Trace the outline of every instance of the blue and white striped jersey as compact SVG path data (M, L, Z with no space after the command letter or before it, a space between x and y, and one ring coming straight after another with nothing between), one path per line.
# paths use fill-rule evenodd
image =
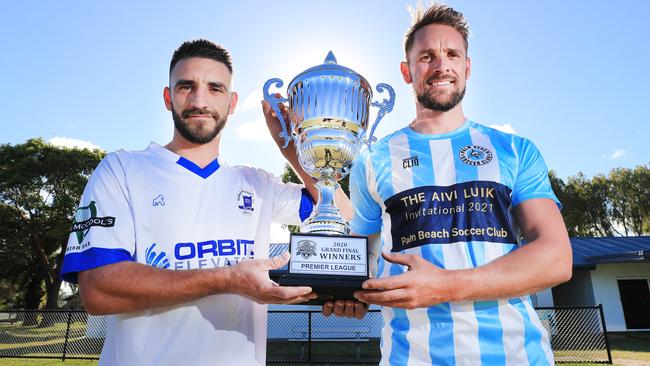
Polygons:
M300 186L292 183L285 184L267 172L249 167L230 167L220 157L203 168L153 142L146 150L133 152L120 151L107 155L93 173L85 189L75 217L60 276L68 282L76 282L78 272L123 261L132 261L168 270L194 270L230 266L242 261L257 258L268 258L270 222L298 224L311 213L312 203ZM235 294L216 294L182 304L151 309L144 311L111 315L107 322L107 334L99 365L178 365L265 365L267 322L267 307Z
M545 164L538 150L529 140L486 127L467 120L460 128L447 134L437 135L420 134L407 127L393 133L372 146L372 152L365 150L353 164L350 182L351 199L356 212L351 224L352 232L365 235L381 232L382 251L416 254L444 269L461 269L481 266L517 248L519 233L512 219L511 208L531 198L548 198L558 202L551 188ZM546 365L554 363L548 336L531 305L529 297L483 301L442 303L436 306L411 310L383 307L384 325L382 337L382 365ZM404 273L403 266L389 263L380 258L377 277L385 277Z

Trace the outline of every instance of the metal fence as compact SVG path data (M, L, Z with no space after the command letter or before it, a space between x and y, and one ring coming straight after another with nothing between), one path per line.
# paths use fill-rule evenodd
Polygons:
M612 363L611 353L607 333L602 304L591 307L540 307L536 308L539 317L549 334L554 355L556 362L571 362Z
M333 317L326 318L317 311L270 311L268 319L267 363L315 363L377 364L380 358L379 341L383 321L379 311L370 311L363 320ZM103 344L106 328L106 317L89 315L83 311L66 311L6 310L0 312L0 358L43 358L74 359L98 359ZM536 309L542 323L548 330L556 362L574 362L611 363L611 355L607 338L602 305L590 307L561 307Z

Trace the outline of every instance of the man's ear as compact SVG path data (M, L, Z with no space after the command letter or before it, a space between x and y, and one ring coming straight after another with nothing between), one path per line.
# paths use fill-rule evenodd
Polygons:
M412 83L412 79L410 73L409 67L407 62L401 62L400 65L400 71L402 75L404 80L407 84L411 84Z
M471 60L468 56L467 58L466 63L466 79L467 81L470 77L471 73Z
M231 93L231 97L228 114L233 114L235 110L236 105L238 100L238 96L237 92L233 92Z
M172 107L171 94L169 87L165 87L163 91L163 97L165 105L167 110L172 111Z

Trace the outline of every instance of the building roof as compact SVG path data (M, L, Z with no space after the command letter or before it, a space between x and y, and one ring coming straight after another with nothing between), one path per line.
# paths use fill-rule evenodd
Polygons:
M637 236L635 237L574 237L570 238L573 251L573 264L574 268L595 268L596 264L615 263L650 262L650 236Z
M573 254L573 267L578 268L593 269L597 264L618 263L650 262L650 236L637 236L635 237L574 237L570 238ZM288 243L271 243L269 257L277 256L288 250ZM285 266L280 269L270 271L273 272L286 272L289 267Z

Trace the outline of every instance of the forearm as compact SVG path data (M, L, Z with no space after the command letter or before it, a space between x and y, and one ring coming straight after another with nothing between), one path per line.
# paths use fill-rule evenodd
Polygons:
M459 282L453 300L485 300L501 298L507 298L529 294L566 281L571 278L572 268L572 250L566 229L561 215L555 203L547 199L534 199L524 202L514 208L514 215L525 236L529 239L527 244L496 260L478 268L454 273Z
M319 197L319 191L316 185L316 180L307 173L300 165L297 157L295 153L293 153L294 149L289 149L288 147L287 151L283 151L283 154L296 174L301 180L314 202L317 202ZM347 221L351 220L354 212L350 201L344 191L339 187L335 193L334 198L334 203L339 209L343 218Z
M79 284L81 297L86 310L93 314L109 314L139 311L159 307L176 305L214 294L229 292L229 286L231 274L229 268L221 268L205 270L198 270L176 271L160 269L133 262L122 262L79 273Z
M450 283L454 284L450 294L450 301L485 300L491 300L505 298L511 298L530 294L566 281L571 277L571 260L570 245L563 243L559 245L548 240L541 239L529 243L505 256L478 268L454 271L450 271Z

